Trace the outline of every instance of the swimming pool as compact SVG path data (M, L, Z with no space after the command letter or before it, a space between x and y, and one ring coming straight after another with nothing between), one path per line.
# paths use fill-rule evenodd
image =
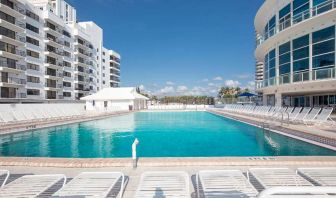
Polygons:
M127 157L131 157L131 145L135 138L139 138L138 153L139 157L197 157L242 156L335 156L336 152L304 142L266 131L250 125L229 119L206 112L138 112L130 114L101 120L80 123L16 134L0 136L0 156L51 157L78 158L106 158Z

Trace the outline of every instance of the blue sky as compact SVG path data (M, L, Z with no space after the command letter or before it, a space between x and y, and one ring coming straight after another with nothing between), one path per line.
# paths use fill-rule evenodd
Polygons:
M216 95L219 87L225 85L247 87L253 87L254 73L254 53L255 43L253 22L255 14L264 0L246 0L240 1L218 0L67 0L76 7L79 21L94 21L104 29L104 43L106 47L118 51L122 56L121 86L140 86L145 90L156 95Z

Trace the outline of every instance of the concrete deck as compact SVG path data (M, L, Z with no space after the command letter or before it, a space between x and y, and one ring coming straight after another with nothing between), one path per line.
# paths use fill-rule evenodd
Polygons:
M111 159L89 159L84 161L89 161L91 165L98 162L97 167L93 168L88 168L84 167L80 168L42 167L32 167L24 165L18 166L4 166L3 158L0 159L1 163L0 169L5 169L10 171L14 178L23 174L64 174L69 178L73 178L81 172L88 171L120 171L124 173L128 180L123 197L128 198L133 197L139 182L141 174L146 171L186 171L189 175L190 181L191 196L195 198L195 174L201 170L212 170L235 169L241 170L246 173L249 168L256 167L288 167L294 169L301 167L336 167L336 157L279 157L270 159L254 158L155 158L139 159L139 167L135 169L131 167L130 159L124 159L125 164L117 164L121 166L111 167L99 167L106 161Z

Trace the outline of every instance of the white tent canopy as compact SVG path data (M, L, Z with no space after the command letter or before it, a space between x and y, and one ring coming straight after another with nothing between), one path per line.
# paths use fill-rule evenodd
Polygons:
M136 92L136 88L132 87L128 87L124 88L105 88L98 92L94 94L84 97L83 96L80 100L90 101L94 100L99 101L118 100L128 100L141 99L148 100L148 98Z
M99 111L104 111L127 110L140 110L146 108L147 105L146 102L148 98L136 92L136 88L132 87L127 87L123 88L105 88L98 92L94 94L80 98L86 101L86 109L90 111L90 110Z

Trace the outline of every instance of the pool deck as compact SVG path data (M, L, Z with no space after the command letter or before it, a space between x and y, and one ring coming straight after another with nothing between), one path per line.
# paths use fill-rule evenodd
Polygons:
M219 170L230 169L241 170L246 173L247 169L255 167L286 167L294 169L301 167L336 167L336 157L295 157L257 158L231 158L141 158L137 168L132 168L131 159L86 159L82 160L76 159L56 159L60 166L53 166L53 160L49 159L36 158L34 161L40 164L29 164L29 162L33 160L28 158L26 162L17 163L17 166L11 166L9 162L14 160L14 158L8 158L8 164L6 158L0 158L0 169L5 169L11 172L13 178L27 174L64 174L70 179L82 172L89 171L97 172L102 171L119 171L124 173L127 179L127 183L123 197L128 198L133 197L139 183L141 174L147 171L184 171L189 174L190 186L192 197L195 197L195 174L201 170ZM67 167L62 167L61 161L63 161ZM50 161L49 167L43 167ZM101 167L105 165L109 167ZM77 162L82 164L77 164Z
M123 115L131 113L136 111L122 111L118 112L88 112L84 115L76 117L73 117L61 119L52 119L43 121L27 122L20 122L8 124L5 124L1 126L0 135L12 134L17 133L28 131L58 126L83 122L96 120L117 116Z
M297 139L336 151L336 131L335 126L329 125L317 126L315 125L311 126L307 126L303 124L286 123L282 123L278 121L274 121L268 122L263 118L250 116L234 113L213 109L209 109L208 112L221 116L232 119L247 123L261 128L265 127L266 130L270 130L277 133L293 138Z

